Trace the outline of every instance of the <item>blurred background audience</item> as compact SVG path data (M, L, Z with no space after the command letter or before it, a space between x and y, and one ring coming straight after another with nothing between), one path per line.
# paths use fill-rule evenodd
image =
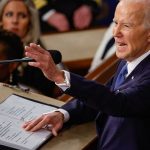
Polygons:
M112 34L114 24L113 21L113 20L115 9L119 1L117 0L105 0L104 2L103 0L104 6L105 4L108 8L107 14L108 13L105 18L101 20L100 18L98 21L99 23L97 24L105 24L109 25L101 41L93 58L91 65L89 69L89 72L93 71L93 70L101 64L104 60L108 58L115 53L115 41L113 37L113 32Z
M112 31L113 29L114 23L112 22L106 31L101 41L100 42L99 46L96 52L94 57L93 58L91 65L89 69L89 72L93 71L97 67L106 59L108 58L115 53L115 41L113 37Z
M1 0L0 3L0 23L1 29L5 29L12 32L16 33L21 39L23 41L24 45L26 45L32 42L38 43L42 45L39 41L40 33L40 29L38 12L33 3L32 0ZM35 90L36 91L48 96L55 97L55 87L56 87L54 83L47 80L44 76L42 72L38 69L27 65L27 63L22 63L22 64L18 66L18 70L19 74L18 73L19 82L23 85L28 87L28 86Z
M39 11L40 15L40 19L42 32L46 32L54 30L60 31L60 32L64 31L68 31L71 29L84 29L90 26L95 19L96 15L98 15L100 11L100 3L95 0L33 0L34 3Z
M115 8L118 2L118 0L66 0L21 0L0 0L0 28L16 33L21 39L24 45L28 45L29 43L33 42L37 43L43 47L45 47L40 40L41 32L40 34L40 29L42 29L42 32L57 31L61 32L66 31L77 29L77 30L86 29L94 26L101 27L99 26L105 27L110 24L103 38L100 42L99 46L91 64L89 71L93 71L96 67L102 63L104 59L108 58L110 56L115 52L114 41L111 30L112 30L113 23L111 23L114 15ZM29 86L39 92L45 95L53 97L57 97L58 91L59 91L56 87L54 83L47 80L39 69L32 67L27 65L27 63L22 63L17 67L18 73L19 82L26 86ZM62 63L57 67L65 68Z
M0 29L0 61L10 59L19 59L23 57L24 53L24 47L22 42L20 38L14 33L4 30ZM1 82L13 85L18 85L17 70L17 66L18 68L19 63L15 62L17 63L1 64L0 65L0 82Z
M32 0L11 0L0 0L0 27L13 32L17 34L22 40L25 46L31 42L38 42L40 35L40 28L38 12L34 7Z
M100 11L97 17L96 18L95 23L94 21L94 25L98 26L96 27L101 26L105 26L105 27L110 25L110 23L111 23L114 16L115 9L118 2L118 0L99 0L101 3L100 7Z
M77 30L86 29L90 27L97 26L107 26L111 23L115 9L117 2L117 0L66 0L32 0L39 11L40 17L40 23L41 29L43 33L53 31L57 31L62 32L77 29Z

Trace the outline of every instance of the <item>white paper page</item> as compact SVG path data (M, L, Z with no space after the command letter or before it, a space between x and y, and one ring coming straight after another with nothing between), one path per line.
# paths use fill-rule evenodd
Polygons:
M8 97L4 102L0 104L0 114L1 114L15 118L26 121L33 119L38 116L39 116L43 113L45 113L56 109L55 107L44 104L42 104L37 102L31 101L25 98L17 96L18 95L12 95Z
M19 149L24 150L33 150L35 149L48 138L51 134L49 131L43 129L39 131L35 132L27 132L21 128L22 122L19 120L14 119L10 117L7 118L6 116L0 115L0 142L3 146L4 143L4 145Z
M0 105L0 143L5 145L8 146L21 149L24 150L33 150L40 146L51 134L51 132L43 129L36 132L28 132L22 129L21 125L22 127L23 122L34 118L42 114L43 113L56 109L55 107L50 106L39 103L34 102L21 97L15 95L11 95L2 103Z

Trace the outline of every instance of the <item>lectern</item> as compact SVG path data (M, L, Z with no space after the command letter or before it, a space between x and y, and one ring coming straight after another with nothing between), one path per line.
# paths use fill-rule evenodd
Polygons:
M91 123L88 123L80 125L76 125L64 130L61 130L63 131L59 133L57 137L53 137L51 138L45 143L40 147L40 150L68 150L66 149L75 150L88 149L88 146L95 140L96 136L96 132L94 122L89 122ZM49 104L60 107L61 106L65 103L64 102L48 97L35 93L34 93L27 91L22 90L12 86L6 84L0 83L0 102L4 101L6 98L13 94L14 94L25 97L26 98L33 99L33 100L48 104Z

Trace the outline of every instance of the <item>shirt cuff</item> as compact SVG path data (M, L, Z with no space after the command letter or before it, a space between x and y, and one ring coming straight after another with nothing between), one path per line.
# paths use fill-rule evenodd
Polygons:
M65 79L63 83L60 83L58 84L55 82L56 85L64 91L68 89L68 87L69 89L71 85L70 84L70 73L68 71L62 70L64 73L64 75Z
M57 112L61 112L64 116L64 123L68 121L70 119L70 115L69 114L66 110L59 108L60 109L53 110L49 112L43 113L43 115L46 115L50 113Z
M64 116L64 123L68 121L70 118L70 117L69 113L65 110L60 108L61 109L54 110L57 111L61 112Z
M42 20L44 21L47 21L49 17L50 17L57 11L53 9L49 11L42 16Z

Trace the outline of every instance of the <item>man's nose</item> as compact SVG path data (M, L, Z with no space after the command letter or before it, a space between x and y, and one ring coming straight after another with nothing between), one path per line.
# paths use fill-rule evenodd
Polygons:
M113 35L114 37L118 37L122 36L121 27L120 25L116 25L115 27L114 25L113 31Z

